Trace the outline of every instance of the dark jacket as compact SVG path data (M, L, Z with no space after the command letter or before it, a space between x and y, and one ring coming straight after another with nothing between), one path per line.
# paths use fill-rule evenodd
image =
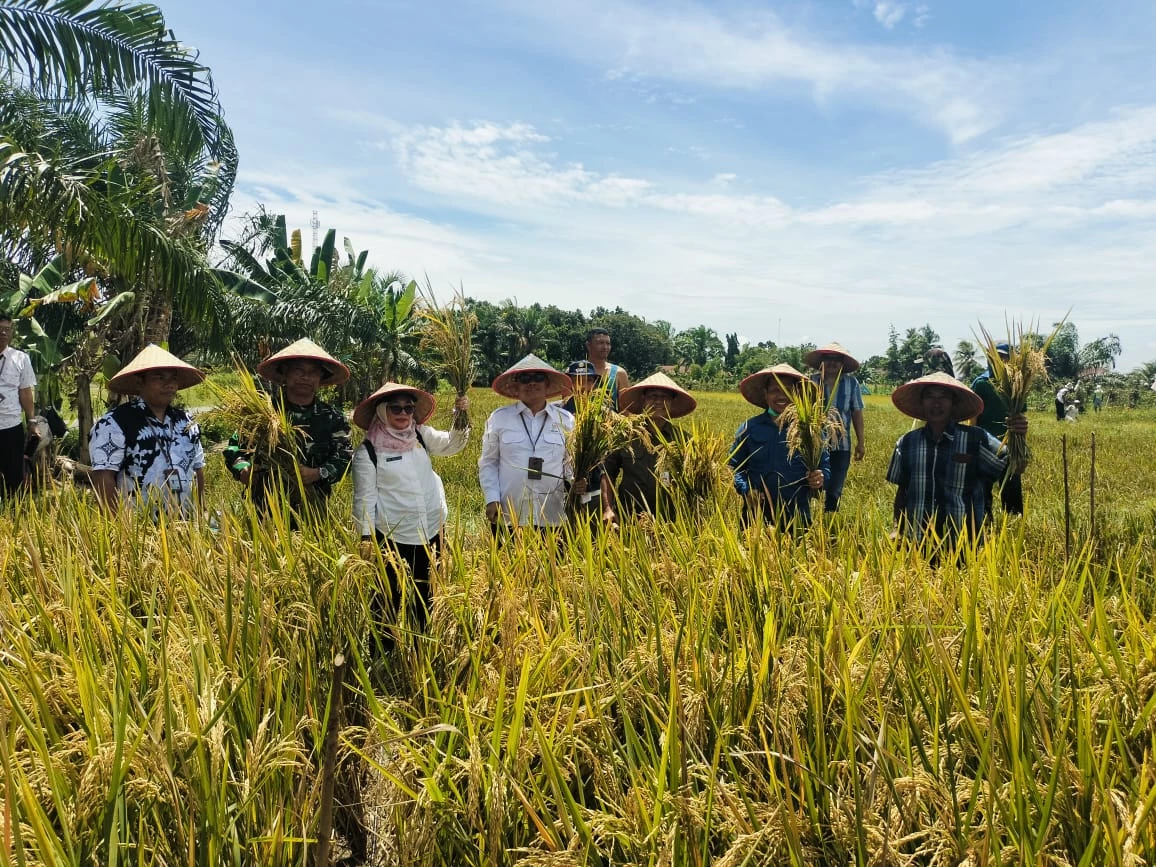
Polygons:
M781 516L785 523L797 518L805 524L810 520L811 490L806 482L807 468L800 455L789 457L785 428L781 429L777 423L777 417L768 412L764 412L742 423L736 434L729 465L735 470L735 488L744 499L752 491L762 497L766 516ZM820 469L826 482L830 476L829 456L824 450Z

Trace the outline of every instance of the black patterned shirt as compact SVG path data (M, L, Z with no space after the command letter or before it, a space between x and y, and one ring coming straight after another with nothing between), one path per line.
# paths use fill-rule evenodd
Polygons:
M166 411L164 420L159 420L139 396L99 417L92 429L89 447L93 470L112 470L117 473L117 486L122 496L134 501L172 501L183 514L191 513L194 503L194 484L197 471L204 467L205 461L198 425L187 411L170 407Z

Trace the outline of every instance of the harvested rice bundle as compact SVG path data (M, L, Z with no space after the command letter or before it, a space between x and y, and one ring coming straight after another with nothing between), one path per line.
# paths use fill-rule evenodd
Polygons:
M430 352L436 360L432 367L439 376L443 376L450 382L459 398L466 395L477 374L476 358L472 339L477 323L477 316L467 308L463 289L459 288L449 303L443 306L438 303L428 276L422 294L422 304L417 311L417 317L423 324L421 350ZM468 414L455 409L453 423L455 430L468 427Z
M695 421L686 428L676 429L672 436L664 437L658 432L659 443L656 471L661 482L661 489L671 498L675 513L685 508L692 515L701 514L704 508L715 500L729 486L731 477L728 464L731 454L731 438L722 431L713 430Z
M840 413L833 403L834 396L837 392L838 378L830 390L830 397L824 396L824 389L818 384L809 379L801 379L796 387L790 388L780 380L780 385L790 398L790 404L782 414L782 422L786 427L786 436L789 456L800 455L808 471L820 470L823 453L829 443L840 441L845 432ZM820 492L813 489L812 494L816 495Z
M1048 382L1046 357L1049 346L1066 320L1066 315L1041 343L1034 329L1024 330L1021 324L1009 324L1007 328L1007 358L1001 354L999 344L981 323L979 327L982 336L977 335L991 372L990 383L1006 408L1009 417L1025 413L1029 394L1036 383ZM1002 439L1009 456L1008 474L1013 475L1022 473L1031 462L1031 452L1024 434L1008 431Z
M216 405L213 414L215 421L227 429L239 432L252 456L254 477L249 484L257 486L259 476L288 480L293 491L299 487L297 468L296 445L302 432L291 423L284 407L275 404L270 393L260 388L252 375L240 361L236 360L237 385L227 388L208 380ZM307 485L307 494L312 492Z
M571 458L575 481L584 479L600 465L611 452L621 450L632 450L637 443L649 443L649 433L644 416L624 416L609 410L608 383L587 392L574 391L574 425L568 435L567 449ZM580 485L572 485L566 500L567 515L577 516L582 490Z

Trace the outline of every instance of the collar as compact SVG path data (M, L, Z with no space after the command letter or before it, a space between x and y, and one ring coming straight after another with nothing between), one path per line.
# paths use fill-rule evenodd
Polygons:
M954 441L956 431L958 427L958 422L951 421L947 425L941 438L950 443ZM940 440L933 439L925 422L925 425L920 429L924 438L928 441L934 443Z
M532 418L536 417L538 413L534 413L526 404L519 400L518 402L519 414L525 414ZM550 408L555 405L547 401L542 411L548 415L550 414Z
M160 422L161 420L156 417L152 410L138 394L132 398L128 405L132 406L139 411L146 415L147 418ZM171 404L165 409L164 420L166 423L171 420L175 420L179 418L178 411Z

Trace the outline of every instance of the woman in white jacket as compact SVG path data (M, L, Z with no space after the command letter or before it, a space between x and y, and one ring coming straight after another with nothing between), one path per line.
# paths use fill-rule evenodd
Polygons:
M353 413L353 423L367 431L364 440L355 452L352 461L354 489L352 517L361 535L363 550L375 539L384 548L394 615L400 622L403 576L399 563L408 565L416 592L409 594L409 622L416 632L424 631L432 601L430 569L440 543L440 534L448 512L442 481L432 468L430 456L451 456L461 451L468 441L469 429L465 414L468 409L468 398L460 397L454 405L460 419L449 432L437 430L425 424L434 412L435 400L430 393L408 386L390 382L361 402ZM370 607L377 625L384 626L387 613L383 599L375 593Z

